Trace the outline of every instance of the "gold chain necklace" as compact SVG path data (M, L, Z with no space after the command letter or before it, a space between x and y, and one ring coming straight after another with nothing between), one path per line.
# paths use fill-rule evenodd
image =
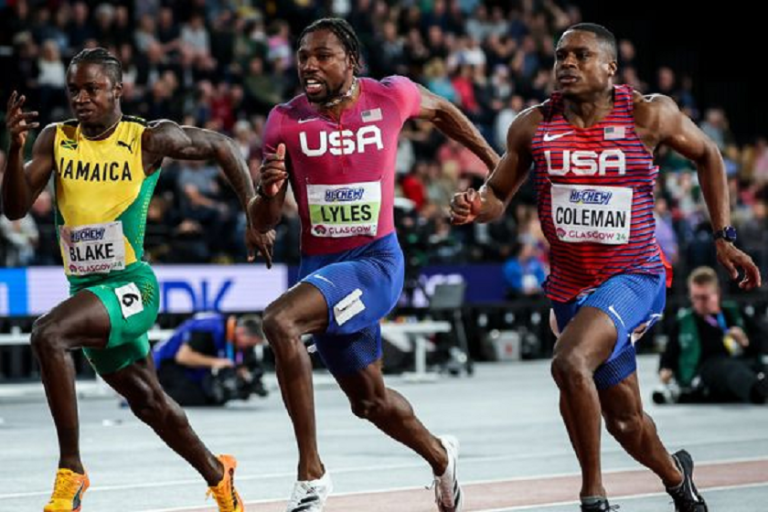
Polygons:
M339 104L343 101L353 96L357 87L358 83L357 77L353 77L353 80L348 91L327 102L322 106L325 108L329 108L335 106Z

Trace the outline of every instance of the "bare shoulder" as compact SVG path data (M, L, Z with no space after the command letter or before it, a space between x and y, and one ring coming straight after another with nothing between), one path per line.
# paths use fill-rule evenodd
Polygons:
M507 144L508 148L529 148L534 137L538 127L544 118L544 112L547 107L547 102L530 107L522 111L514 120L510 126L507 135Z
M54 145L57 131L59 123L51 123L44 127L35 140L33 150L37 154L46 152L53 155Z
M45 126L38 136L36 140L46 141L46 143L50 142L52 144L55 138L59 123L52 123Z
M144 133L151 137L156 135L160 135L180 128L179 124L171 120L167 119L160 119L147 122L147 127Z
M549 105L549 99L545 102L525 109L515 118L515 123L519 122L525 125L532 125L535 130L544 118L544 111Z
M172 120L164 119L149 121L142 135L142 146L146 152L165 154L174 144L175 139L186 137L180 125Z
M676 102L671 98L662 94L653 94L645 95L635 92L634 97L634 107L635 121L638 126L649 129L655 128L672 116L679 115L680 110Z

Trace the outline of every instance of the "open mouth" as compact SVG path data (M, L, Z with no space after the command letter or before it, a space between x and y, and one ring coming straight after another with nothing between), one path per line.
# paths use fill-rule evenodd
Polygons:
M324 86L323 83L318 80L313 78L309 78L304 81L304 87L307 94L313 95L318 93L322 91Z
M578 78L574 76L561 76L558 80L560 84L565 85L571 85L577 82Z

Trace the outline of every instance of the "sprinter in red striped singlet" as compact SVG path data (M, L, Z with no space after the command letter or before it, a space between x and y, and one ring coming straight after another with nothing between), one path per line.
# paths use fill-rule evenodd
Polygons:
M706 512L708 508L692 482L693 462L686 450L670 455L657 435L655 424L643 411L636 370L634 343L661 315L665 301L666 265L654 236L653 191L657 170L653 163L653 152L662 143L695 162L713 225L718 257L735 280L742 269L741 288L750 289L760 285L760 273L750 258L734 246L723 161L715 144L686 117L672 100L661 95L643 96L627 86L613 86L612 79L617 69L616 41L612 33L597 24L580 24L569 28L557 44L555 66L558 90L547 102L521 113L509 128L506 154L482 188L455 194L452 205L453 224L490 221L500 216L531 170L538 194L539 217L551 248L551 273L545 287L551 301L553 329L559 334L551 370L561 393L560 410L582 470L581 511L599 512L613 510L607 500L600 469L600 426L602 413L609 431L629 454L659 476L675 502L675 511Z

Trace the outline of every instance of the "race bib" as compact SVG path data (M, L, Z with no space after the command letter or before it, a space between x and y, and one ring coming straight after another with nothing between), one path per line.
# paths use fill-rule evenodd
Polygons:
M341 185L307 185L307 193L312 235L319 237L328 237L335 238L355 236L366 236L375 237L377 233L381 200L381 182L366 182Z
M333 308L334 316L338 325L342 325L355 316L365 310L365 305L362 300L362 290L358 288L338 302Z
M83 276L91 274L105 274L115 270L121 270L125 268L125 243L121 220L113 222L72 227L64 226L60 227L60 243L66 274L74 276Z
M574 185L551 184L552 214L558 240L571 243L587 242L611 245L619 245L629 243L632 209L632 189L627 187L602 187Z
M131 283L115 289L115 293L118 298L123 316L126 319L133 315L140 313L144 310L141 294L135 283Z

